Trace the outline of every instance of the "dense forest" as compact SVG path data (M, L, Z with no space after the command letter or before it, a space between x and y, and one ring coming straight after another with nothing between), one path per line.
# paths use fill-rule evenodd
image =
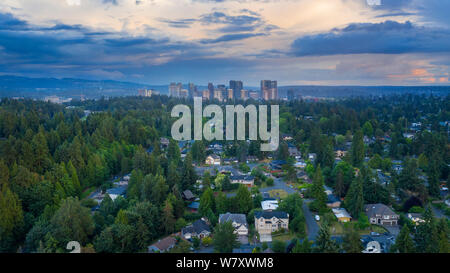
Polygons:
M192 101L159 96L149 98L129 97L76 101L62 105L25 99L2 99L0 105L0 252L64 252L68 241L79 241L85 252L143 252L155 240L180 229L193 220L206 216L214 226L219 214L229 211L249 214L248 221L261 200L256 191L253 198L245 188L239 187L235 197L227 197L216 188L214 192L207 186L215 180L223 179L222 186L230 187L226 177L198 176L192 163L202 163L207 155L205 147L211 143L197 140L183 159L178 143L172 140L166 149L161 148L160 137L169 137L173 120L169 114L174 105L181 103L190 105ZM397 209L408 211L411 206L424 206L439 197L441 183L450 184L450 152L448 123L450 116L450 98L444 97L406 95L400 96L389 96L317 101L275 101L270 103L280 104L280 134L291 134L296 147L304 154L315 153L318 159L306 170L311 177L333 188L340 197L345 197L345 205L352 215L359 215L363 203L380 203L394 205ZM250 154L262 159L269 157L288 160L287 143L281 143L278 151L272 154L259 151L259 142L235 141L225 149L225 155L237 157L240 161ZM122 176L131 172L126 198L119 197L113 201L107 195L98 209L93 214L91 210L95 205L87 196L97 189L104 190L110 187L116 176ZM392 160L403 160L403 170L392 177L392 183L385 187L371 182L375 177L371 170L380 169L392 172ZM425 248L443 233L448 237L447 227L435 223L433 227L437 235L431 238L420 234L416 236L418 252L435 251ZM201 196L199 213L188 212L181 194L187 188ZM341 162L335 163L335 151L352 139L351 149ZM422 124L413 138L404 137L413 122ZM313 188L309 194L320 200L320 191ZM204 190L193 187L201 177ZM392 196L398 196L402 201L397 204ZM260 103L248 100L242 104ZM365 143L364 138L373 139L370 143ZM420 179L420 174L426 175L427 180ZM323 205L316 201L317 210ZM358 169L359 175L355 175L354 168ZM421 234L431 234L425 229ZM297 202L294 197L289 202Z

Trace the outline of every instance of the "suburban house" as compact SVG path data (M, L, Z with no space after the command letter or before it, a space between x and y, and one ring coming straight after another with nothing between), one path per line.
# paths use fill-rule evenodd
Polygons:
M224 164L226 165L230 165L234 163L238 163L238 161L236 157L229 157L231 158L227 158L223 159Z
M161 137L160 139L160 143L162 148L167 148L169 145L169 139L165 138L166 137Z
M206 159L205 164L210 165L219 165L221 164L221 160L220 156L219 156L215 154L213 154L209 155Z
M169 236L160 240L154 244L148 247L148 253L161 253L166 252L173 248L176 244L177 242L175 238L171 236Z
M285 212L279 211L259 211L255 213L255 227L256 231L260 234L260 241L262 237L267 237L263 235L271 235L272 233L282 229L288 230L289 220L289 214Z
M207 222L202 218L189 225L182 229L181 233L183 237L184 238L188 240L194 237L201 238L199 239L210 236L211 232L211 229Z
M347 212L345 208L333 208L332 210L334 214L340 223L341 222L350 222L352 218L348 212Z
M287 162L284 160L274 160L270 162L270 166L272 170L281 170L283 165L285 165Z
M277 209L278 207L278 200L274 199L269 199L261 202L261 206L264 212L265 211L272 211Z
M121 186L117 187L106 190L106 192L110 197L113 201L114 200L119 196L120 196L124 197L126 192L127 186Z
M329 194L327 197L327 206L331 208L336 208L340 207L341 203L341 201L337 196L333 194Z
M245 185L249 187L252 187L254 184L254 177L250 175L232 175L230 178L231 183L234 184L238 183L241 184Z
M420 225L418 224L422 223L426 221L424 220L422 214L418 213L408 213L407 215L410 220L417 225Z
M289 156L296 158L294 159L299 159L301 158L301 154L295 146L291 145L290 144L288 148Z
M379 203L377 204L371 204L365 205L365 210L366 214L368 217L371 224L386 225L391 226L398 225L399 215L395 213L387 206L383 204Z
M190 201L194 201L195 199L195 197L193 193L189 190L186 190L182 192L182 196L185 200Z
M246 161L247 163L252 162L256 162L258 161L258 157L249 155L248 157L247 155Z
M230 221L235 229L235 233L239 236L248 236L248 226L245 214L238 214L226 213L224 214L220 214L219 217L219 223L224 223Z
M191 202L191 203L187 205L187 209L188 208L190 212L197 212L199 208L200 204L199 202Z

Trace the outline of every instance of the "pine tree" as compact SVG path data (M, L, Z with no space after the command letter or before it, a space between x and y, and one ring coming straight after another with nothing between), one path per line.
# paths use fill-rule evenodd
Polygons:
M346 253L360 253L363 249L362 243L361 242L359 233L355 230L353 226L349 226L351 227L345 229L343 239L343 248Z
M430 205L428 205L423 215L424 219L424 222L419 224L416 229L416 233L414 237L414 241L416 242L417 250L420 253L437 253L439 250L439 236L435 219Z
M365 153L364 150L363 134L361 130L358 130L353 137L351 150L351 154L352 164L357 167L360 167L364 160Z
M252 208L253 204L251 195L247 187L247 186L240 184L235 198L238 204L240 214L241 213L247 214Z
M210 210L214 210L214 199L213 192L211 188L207 188L203 193L200 198L199 213L204 216L205 216L209 209Z
M339 250L338 246L335 241L332 240L330 235L329 228L329 227L327 223L323 223L319 231L318 236L316 240L316 246L315 251L321 253L337 253Z
M324 190L324 181L321 170L320 165L318 165L314 174L312 187L311 188L312 195L315 199L313 202L313 207L321 212L327 208L326 204L327 198L327 196Z
M394 246L392 247L394 252L407 253L414 253L415 251L415 246L412 238L410 234L410 231L407 225L405 224L402 228L397 238Z
M173 212L173 208L169 201L170 200L166 200L165 205L162 211L162 227L166 234L169 234L173 232L175 227L176 220L175 220Z
M360 174L352 183L346 196L345 201L345 205L353 217L354 218L358 218L360 214L363 210L364 205L363 188L362 176Z
M239 246L239 244L237 240L237 234L235 234L234 229L231 222L227 220L227 222L216 225L213 235L213 244L215 252L224 253L231 253L233 249Z

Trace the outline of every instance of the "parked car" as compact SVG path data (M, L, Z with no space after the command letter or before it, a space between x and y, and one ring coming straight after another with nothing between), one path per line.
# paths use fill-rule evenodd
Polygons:
M320 221L320 216L319 215L315 215L315 219L316 221Z

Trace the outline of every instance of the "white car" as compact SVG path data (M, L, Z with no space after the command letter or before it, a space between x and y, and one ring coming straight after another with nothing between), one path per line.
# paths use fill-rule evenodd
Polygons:
M315 215L315 219L316 221L320 221L320 216L319 215Z

